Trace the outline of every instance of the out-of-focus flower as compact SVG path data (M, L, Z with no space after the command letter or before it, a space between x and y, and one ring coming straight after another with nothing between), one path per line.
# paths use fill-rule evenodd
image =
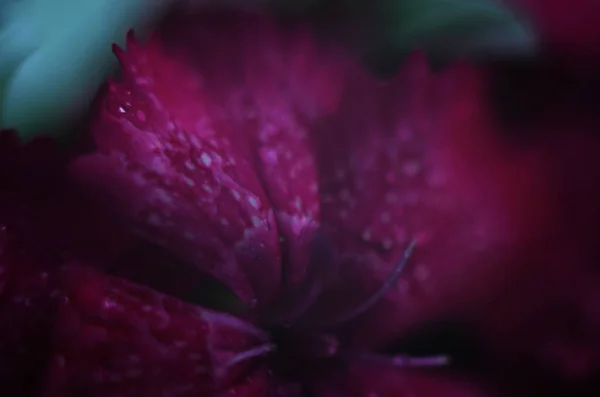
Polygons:
M548 172L552 177L552 191L545 200L555 200L556 208L547 234L539 237L540 255L528 263L529 275L515 280L513 288L500 296L491 296L478 321L481 335L489 349L513 365L542 368L555 376L576 380L583 389L597 378L600 367L600 271L599 263L600 215L597 203L600 199L600 106L596 98L600 89L598 44L600 39L600 4L595 1L561 1L511 0L535 23L542 44L539 58L500 64L495 73L498 108L504 113L511 139L527 147L537 146L545 155Z
M490 350L514 365L538 366L556 375L580 382L593 381L600 370L600 305L600 269L599 265L600 213L597 203L600 198L600 134L599 109L592 94L600 89L597 77L567 80L571 85L559 83L562 73L551 73L539 80L542 70L538 75L530 74L537 82L534 86L543 87L542 83L565 89L540 90L539 97L527 96L531 100L538 100L543 105L539 112L524 121L520 129L524 130L522 144L539 146L545 153L548 175L552 176L552 189L544 200L554 200L556 207L546 234L538 236L539 255L528 263L528 275L515 280L512 288L499 296L490 296L477 321L481 327L480 332ZM526 84L520 87L525 93L532 87Z

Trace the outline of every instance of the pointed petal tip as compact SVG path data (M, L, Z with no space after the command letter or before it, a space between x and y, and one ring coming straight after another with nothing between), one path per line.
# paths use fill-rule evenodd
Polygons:
M137 43L136 33L135 33L134 29L130 29L126 34L126 43L128 50L131 46L135 46Z
M115 55L121 66L122 68L127 61L127 52L116 43L111 44L113 54Z

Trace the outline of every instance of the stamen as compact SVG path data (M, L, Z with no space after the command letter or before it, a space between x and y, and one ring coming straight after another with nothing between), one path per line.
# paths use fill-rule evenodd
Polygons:
M329 320L319 325L321 327L331 327L343 324L359 316L370 309L388 293L392 289L403 270L416 245L416 240L413 239L405 250L401 259L397 262L390 275L380 288L370 297L357 306Z
M250 323L228 314L204 310L197 313L204 318L207 323L217 327L230 328L253 336L263 342L270 340L270 335L266 332Z
M257 347L238 354L229 361L224 365L224 369L229 368L239 363L253 358L260 357L264 356L275 351L276 349L276 345L272 343L267 343Z
M302 302L294 308L290 309L284 314L273 319L271 321L276 324L288 324L292 323L299 318L309 310L314 304L318 299L322 293L324 289L323 283L319 280L317 280L310 282L309 291L303 294L304 298Z
M309 247L309 257L310 271L309 276L306 282L306 289L299 294L302 296L302 301L291 308L287 307L284 312L271 316L269 323L280 325L290 325L297 320L309 310L317 301L325 289L325 284L328 278L332 276L326 272L333 272L333 267L336 263L333 245L331 241L321 229L317 229L312 237Z

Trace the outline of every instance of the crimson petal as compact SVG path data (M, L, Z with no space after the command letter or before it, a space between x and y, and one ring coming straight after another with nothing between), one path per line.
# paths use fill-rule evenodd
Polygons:
M206 310L116 278L104 276L88 268L71 266L61 274L61 292L64 297L55 324L51 360L44 387L44 395L55 396L87 395L91 396L136 395L160 396L165 394L190 395L202 395L226 388L240 371L247 371L247 361L223 372L224 365L234 356L265 340L266 335L251 325L228 315Z
M166 57L157 39L143 46L136 44L130 35L128 42L128 53L116 48L122 67L122 83L111 82L104 97L101 112L92 128L98 151L75 162L73 169L75 175L99 191L106 193L137 225L137 230L151 240L177 253L185 260L227 282L242 298L250 300L256 297L267 300L275 291L280 277L277 227L272 210L253 165L245 137L233 130L217 107L203 94L201 79L178 62Z
M248 396L263 395L274 381L267 373L253 372L250 360L227 365L237 355L267 341L268 335L251 324L229 315L207 310L114 277L104 275L92 268L75 263L62 263L50 257L33 252L4 227L0 231L0 376L0 388L24 394L51 396L139 396L160 396L171 394L195 396L218 392L243 391Z
M291 298L290 304L297 304L302 294L304 283L330 266L326 263L311 263L309 252L320 221L319 181L314 146L309 133L312 123L324 114L332 113L337 107L346 77L347 62L338 49L325 45L319 46L310 32L298 26L286 27L278 25L271 19L261 14L241 12L204 12L183 16L179 14L164 24L161 33L169 49L183 58L206 78L206 90L223 105L228 117L249 141L256 163L256 168L274 211L282 244L284 294Z
M356 344L381 342L417 324L446 315L459 314L474 310L490 291L504 290L511 276L521 271L522 254L532 238L549 226L547 176L543 173L544 163L535 150L522 150L503 141L488 109L485 80L482 72L465 65L457 65L436 76L431 74L423 57L416 54L392 82L379 83L359 70L351 80L337 113L315 125L314 138L318 145L323 226L329 231L342 263L338 286L322 300L323 311L315 314L327 317L345 308L359 305L384 284L412 239L416 239L417 245L404 273L397 285L375 309L359 322Z
M323 56L307 32L283 32L264 16L246 13L227 12L217 15L178 16L165 24L158 38L143 46L128 40L128 53L117 50L123 69L122 83L110 83L101 113L93 127L98 152L77 162L73 169L80 178L110 195L144 235L225 282L246 301L265 303L278 293L282 269L289 288L304 279L308 260L306 253L320 216L315 160L308 134L308 123L320 114L333 111L337 102L343 77L336 56Z

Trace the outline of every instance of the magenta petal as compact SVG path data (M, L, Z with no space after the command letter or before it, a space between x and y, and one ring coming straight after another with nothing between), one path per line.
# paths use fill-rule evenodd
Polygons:
M174 269L178 258L146 249L150 244L135 237L113 210L103 202L92 202L68 176L67 170L70 157L68 152L49 137L38 138L26 144L19 141L16 133L4 131L0 133L0 225L9 227L13 234L18 233L21 238L27 238L28 250L43 252L54 257L79 259L108 271L160 289L164 292L175 294L188 293L203 275L196 269ZM143 265L146 271L141 274L139 270Z
M345 77L341 70L339 49L318 45L311 31L305 27L294 24L278 24L272 17L260 13L231 10L212 11L203 9L195 13L191 12L176 13L161 26L160 33L170 52L184 58L206 78L205 88L225 103L233 105L225 108L239 119L253 118L255 110L262 110L264 117L266 103L256 101L266 99L277 101L276 105L293 108L302 116L312 118L334 110L338 104ZM282 121L290 117L285 113L282 120L273 120L271 115L271 121Z
M547 181L539 169L544 167L535 152L520 151L502 142L488 112L482 73L464 65L457 65L437 76L431 74L423 57L418 55L412 58L393 81L383 85L359 71L352 79L337 114L316 125L314 136L318 146L322 202L322 219L334 242L342 270L337 288L327 295L323 303L330 308L322 314L325 318L353 306L357 306L377 290L390 276L411 240L417 240L416 248L403 274L393 289L367 317L357 321L359 343L387 340L413 325L447 315L473 310L489 292L505 288L511 276L520 271L519 255L532 237L547 227Z
M216 397L307 397L302 392L297 384L292 384L278 377L274 370L266 366L258 366L256 369L246 375L230 385L228 389L218 394Z
M249 361L237 364L225 370L225 364L239 353L263 342L266 336L252 325L225 314L209 311L116 278L107 277L84 267L71 266L63 271L60 277L60 289L63 300L55 322L51 357L44 387L45 396L68 396L85 395L90 396L135 395L158 396L169 394L188 396L206 395L228 388L230 382L248 371Z
M289 292L306 277L307 247L320 219L319 189L314 148L308 132L312 122L320 116L333 112L337 106L345 79L346 63L342 61L338 50L318 45L312 34L303 28L278 26L273 20L260 14L228 11L204 12L185 16L178 15L164 25L161 32L170 49L184 58L206 78L206 89L223 104L229 118L248 139L256 161L257 170L274 211L285 251L285 292Z
M177 253L185 260L225 281L244 299L268 300L277 289L280 277L277 226L272 209L260 183L246 139L225 120L225 115L204 94L200 78L176 61L166 57L158 40L151 40L147 45L137 45L131 36L128 41L128 52L116 49L122 68L122 83L110 82L100 112L92 128L98 149L96 153L79 159L73 166L73 173L101 196L105 195L118 204L127 217L135 222L138 231L160 245Z
M94 187L92 191L102 197L104 192L121 208L140 233L225 282L247 301L257 298L263 304L278 293L283 263L287 282L297 284L305 277L307 245L320 217L317 174L314 150L308 132L310 123L319 115L332 112L337 104L344 75L337 55L322 53L308 33L282 30L267 18L256 14L226 12L209 18L205 15L179 16L163 26L160 37L144 45L135 44L130 37L127 53L117 50L122 66L122 83L110 83L93 129L98 152L75 163L74 170L79 178Z
M160 396L169 395L194 396L220 393L224 395L261 396L276 383L269 371L250 371L253 367L250 360L227 366L230 360L239 354L265 342L269 336L253 325L229 315L203 309L120 279L104 275L91 268L74 263L56 262L29 250L3 228L0 232L0 374L0 387L17 395L72 396Z

